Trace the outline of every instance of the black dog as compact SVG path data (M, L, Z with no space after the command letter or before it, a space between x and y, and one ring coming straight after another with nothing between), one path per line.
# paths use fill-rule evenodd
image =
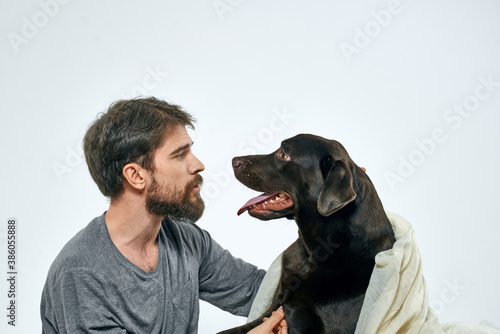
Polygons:
M248 211L251 216L264 220L284 217L295 220L299 229L299 238L283 253L281 278L269 310L258 319L246 325L228 330L220 333L245 333L263 322L263 317L269 317L272 311L283 305L290 334L299 333L329 334L338 333L354 333L374 265L374 258L377 253L392 248L395 239L391 225L372 183L364 171L353 162L342 145L336 141L312 135L298 135L282 142L281 147L272 154L236 157L232 160L236 178L249 188L266 193L246 203L237 214Z

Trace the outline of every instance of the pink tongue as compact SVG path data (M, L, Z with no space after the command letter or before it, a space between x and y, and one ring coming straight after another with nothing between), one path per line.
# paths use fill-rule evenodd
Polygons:
M270 193L265 193L261 195L251 199L242 207L238 210L237 214L240 215L247 210L253 205L264 201L269 198L275 198L278 193L279 195L279 192L274 192Z

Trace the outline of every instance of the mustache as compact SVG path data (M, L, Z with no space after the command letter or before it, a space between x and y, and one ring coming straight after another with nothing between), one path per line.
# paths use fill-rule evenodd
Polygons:
M187 188L190 189L197 185L201 187L204 181L202 176L200 174L196 174L195 178L187 185Z

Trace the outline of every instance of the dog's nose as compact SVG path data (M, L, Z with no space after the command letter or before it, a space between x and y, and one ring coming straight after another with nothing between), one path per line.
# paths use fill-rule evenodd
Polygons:
M233 169L237 169L243 165L243 161L240 157L236 157L232 159L232 163Z

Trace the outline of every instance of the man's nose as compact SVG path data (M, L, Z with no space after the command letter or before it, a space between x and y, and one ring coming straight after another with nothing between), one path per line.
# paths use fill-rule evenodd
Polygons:
M195 174L203 171L205 168L204 164L195 156L194 155L194 160L192 166L191 164L190 172L191 174Z

